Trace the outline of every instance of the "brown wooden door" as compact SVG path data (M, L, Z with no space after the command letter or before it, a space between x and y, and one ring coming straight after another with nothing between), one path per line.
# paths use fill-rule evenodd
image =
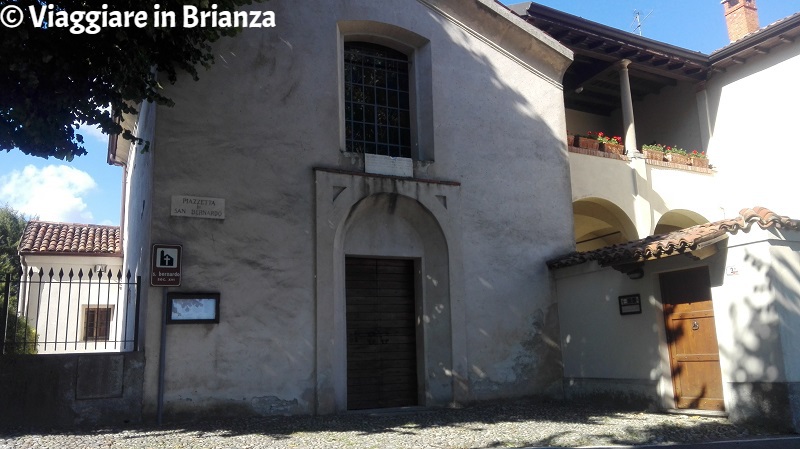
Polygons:
M351 410L418 405L417 359L415 317L415 291L414 260L360 258L348 257L346 261L347 375L347 408Z
M707 267L660 274L661 291L664 307L665 319L676 404L680 409L724 410L724 405L719 353L710 288L710 281Z

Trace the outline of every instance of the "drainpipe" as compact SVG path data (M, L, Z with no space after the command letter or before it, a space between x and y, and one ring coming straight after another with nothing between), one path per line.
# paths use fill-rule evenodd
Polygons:
M638 150L635 133L634 116L631 89L628 70L628 66L632 61L624 59L618 63L620 79L623 117L624 127L624 141L626 153L631 156Z
M157 423L160 427L163 423L163 410L165 379L167 339L166 336L167 307L168 303L167 299L168 288L164 288L163 291L162 316L161 327L158 375L157 406Z

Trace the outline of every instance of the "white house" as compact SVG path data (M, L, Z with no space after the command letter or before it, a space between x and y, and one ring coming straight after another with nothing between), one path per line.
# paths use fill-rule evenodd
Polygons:
M800 13L759 29L755 0L722 2L720 20L726 19L733 43L707 56L614 29L532 3L513 7L520 16L557 39L575 53L575 61L564 75L564 89L567 129L579 135L590 131L623 136L626 155L579 147L581 141L569 140L575 244L580 253L567 254L549 262L557 283L565 396L616 399L648 404L661 409L709 410L727 413L733 420L765 420L788 429L800 430L798 351L800 341L794 329L800 316L800 258L796 219L800 212L791 184L799 156L786 136L797 118L792 108L800 99L798 91L789 87L800 71ZM707 154L710 169L700 160L682 159L679 151L668 154L642 151L646 144L661 144Z
M37 342L17 342L17 344L35 344L37 354L54 354L99 352L121 352L133 350L135 290L122 271L121 235L119 226L56 223L33 220L26 225L19 248L23 272L20 284L17 314L26 318L29 325L36 333Z

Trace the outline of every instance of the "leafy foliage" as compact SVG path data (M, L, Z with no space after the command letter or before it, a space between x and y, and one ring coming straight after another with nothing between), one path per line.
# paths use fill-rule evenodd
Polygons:
M17 278L22 274L20 260L17 249L25 227L27 223L26 219L19 213L6 205L5 207L0 208L0 273L10 273Z
M103 4L108 4L107 11L148 11L149 17L147 28L104 28L97 34L72 34L67 27L33 27L28 6L41 7L41 0L0 0L0 8L9 5L20 6L26 18L17 28L0 27L0 62L0 149L8 151L17 148L26 154L70 160L86 153L79 126L96 125L106 134L122 134L126 139L142 143L140 139L123 130L119 122L124 114L136 113L136 105L145 100L169 106L174 103L163 94L157 76L174 84L179 72L187 72L193 79L198 80L197 66L209 68L214 61L211 44L222 37L235 35L241 29L201 27L186 28L181 26L183 4L193 5L205 11L210 7L210 0L163 0L159 2L161 11L176 11L177 27L153 27L154 2L138 0L53 0L46 3L55 5L54 11L102 11ZM231 11L258 0L214 0L218 11Z
M0 208L0 300L4 297L3 293L8 286L9 298L6 315L0 317L6 320L5 353L32 354L36 353L36 342L37 336L35 330L29 326L25 319L17 315L19 280L22 274L20 259L17 251L26 223L25 218L13 209L7 206ZM14 344L16 342L27 342L25 346ZM5 285L8 278L10 280L9 285ZM0 301L0 310L2 310L2 305Z

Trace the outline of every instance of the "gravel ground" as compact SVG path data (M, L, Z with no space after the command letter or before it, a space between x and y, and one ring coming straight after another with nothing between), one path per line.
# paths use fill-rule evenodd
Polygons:
M66 449L89 448L239 448L326 448L445 448L449 449L546 446L629 445L651 443L689 443L750 438L772 434L766 429L733 425L723 418L704 417L615 410L579 405L550 404L531 401L516 401L476 405L460 409L445 409L367 413L350 413L319 417L273 417L205 420L149 427L72 431L0 431L0 449L19 448L61 448Z

